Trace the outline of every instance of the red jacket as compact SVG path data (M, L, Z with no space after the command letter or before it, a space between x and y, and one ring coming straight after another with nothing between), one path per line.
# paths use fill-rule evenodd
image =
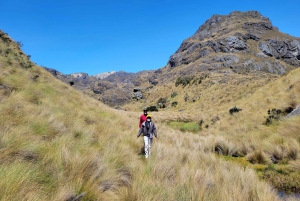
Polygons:
M147 115L146 117L143 113L140 117L139 126L139 128L141 128L143 121L144 123L147 119Z

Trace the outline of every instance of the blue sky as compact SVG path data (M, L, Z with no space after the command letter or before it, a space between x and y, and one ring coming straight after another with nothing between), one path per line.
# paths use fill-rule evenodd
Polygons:
M299 24L300 14L300 7L299 0L288 0L284 1L272 0L230 1L218 0L210 1L190 0L104 0L74 0L70 1L56 0L47 1L35 0L1 0L0 21L0 29L7 33L16 41L20 41L24 44L22 48L26 54L31 55L31 60L40 65L56 69L66 74L77 72L86 72L91 75L103 72L123 70L129 72L135 72L145 70L155 70L166 65L170 55L176 51L183 40L194 34L199 27L214 14L228 14L233 11L240 11L257 10L270 19L279 30L294 36L300 37L300 28Z

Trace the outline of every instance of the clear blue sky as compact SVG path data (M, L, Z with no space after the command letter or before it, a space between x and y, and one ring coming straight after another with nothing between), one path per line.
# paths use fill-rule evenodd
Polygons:
M143 70L155 70L166 65L170 55L175 52L183 40L194 34L197 29L201 25L214 14L228 14L233 11L240 11L257 10L270 19L279 30L294 36L300 37L300 28L299 24L300 14L300 5L299 0L287 0L283 1L273 0L230 1L220 0L207 1L193 0L189 1L185 0L72 0L68 1L58 0L45 1L41 0L1 0L0 7L0 29L7 33L16 41L22 41L24 53L31 55L31 59L37 64L56 69L66 74L77 72L86 72L91 75L103 72L123 70L129 72L135 72Z

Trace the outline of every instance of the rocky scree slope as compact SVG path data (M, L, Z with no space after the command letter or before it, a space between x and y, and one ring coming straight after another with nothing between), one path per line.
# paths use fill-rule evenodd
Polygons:
M244 73L256 71L262 71L274 74L282 75L292 69L300 66L300 39L283 33L279 32L277 27L273 26L271 21L256 11L250 11L246 12L233 12L228 15L214 15L201 26L193 36L183 41L179 48L170 58L168 62L168 68L174 68L189 65L190 68L195 68L199 71L212 70L218 70L226 68L230 68L233 72L240 73Z

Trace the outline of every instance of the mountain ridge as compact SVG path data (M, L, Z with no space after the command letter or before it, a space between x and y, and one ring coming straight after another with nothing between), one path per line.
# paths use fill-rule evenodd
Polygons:
M128 104L133 104L137 97L133 93L139 88L146 89L141 92L142 101L145 105L156 104L156 100L147 99L154 89L175 82L178 77L192 76L201 77L202 74L213 73L219 73L224 75L226 81L226 75L230 74L235 75L242 74L260 78L261 76L257 74L271 74L265 77L275 77L272 75L283 75L300 66L300 39L280 32L278 28L273 25L269 18L265 17L257 11L249 11L245 12L235 11L227 15L214 15L201 25L193 35L183 41L180 46L170 58L166 65L160 69L149 71L143 71L135 73L117 72L110 75L100 80L95 80L91 75L84 79L61 76L56 76L66 82L70 82L74 83L74 87L82 90L86 93L111 106L118 107Z

